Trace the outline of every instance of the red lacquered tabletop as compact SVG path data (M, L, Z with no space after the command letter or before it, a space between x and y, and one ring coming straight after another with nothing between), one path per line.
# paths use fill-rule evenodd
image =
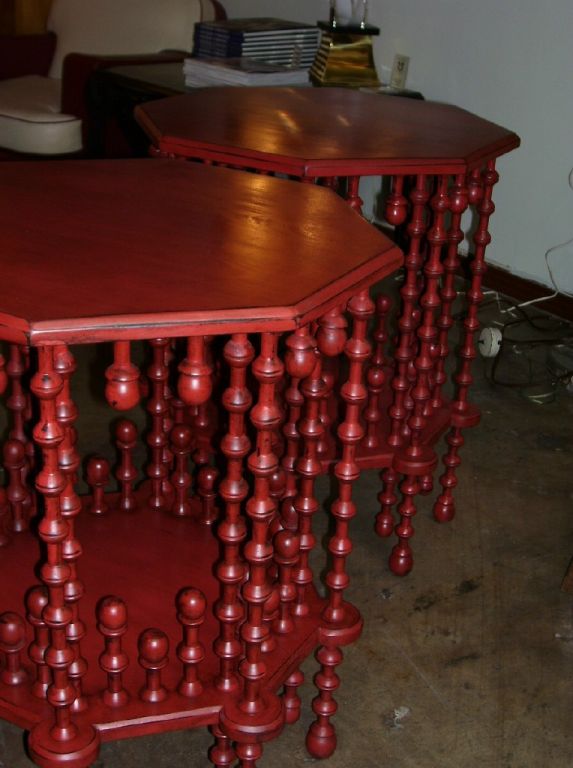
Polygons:
M338 88L225 88L206 89L139 105L135 111L136 118L156 146L164 152L187 156L196 156L229 162L250 160L254 168L282 171L300 176L362 175L407 172L413 169L430 173L457 173L473 167L487 158L496 157L518 146L520 140L514 133L455 106Z
M130 160L122 161L76 161L3 164L0 179L0 271L0 338L34 344L144 338L233 330L287 330L316 317L326 306L393 271L401 261L401 253L380 233L364 221L330 190L216 168L172 161Z

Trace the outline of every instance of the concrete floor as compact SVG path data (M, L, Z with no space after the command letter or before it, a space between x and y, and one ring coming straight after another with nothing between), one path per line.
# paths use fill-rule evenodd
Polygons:
M492 387L483 375L485 363L478 359L473 398L483 410L482 425L467 432L456 494L458 513L453 523L438 526L431 518L432 496L418 499L414 571L403 580L392 575L385 564L392 542L377 539L372 528L379 482L376 471L363 472L356 491L359 514L352 527L355 549L348 566L352 581L347 596L364 614L366 630L358 643L347 649L340 673L342 684L336 696L340 709L335 719L339 749L331 759L322 762L324 768L568 768L573 764L573 596L559 589L573 551L573 530L571 469L573 448L573 397L561 391L554 402L538 406L512 389ZM212 738L203 730L128 740L103 745L97 768L173 768L208 765L205 754ZM307 681L301 690L304 708L300 722L287 728L279 739L265 747L261 768L302 767L314 762L304 750L305 731L312 719L310 708L316 662L310 658L303 667ZM12 725L0 724L0 768L25 768L33 765L23 753L23 733ZM317 515L317 530L325 529L326 515Z

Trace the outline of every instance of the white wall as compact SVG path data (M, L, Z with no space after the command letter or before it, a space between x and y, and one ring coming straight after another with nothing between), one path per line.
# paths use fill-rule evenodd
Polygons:
M370 0L369 20L382 29L374 47L379 74L387 73L396 52L411 56L407 86L422 91L425 97L458 105L517 132L522 138L522 147L498 161L501 179L494 193L497 211L490 224L493 238L487 259L517 274L551 286L545 259L545 251L573 239L573 192L568 183L573 164L573 0L467 0ZM328 18L328 0L222 0L230 16L275 16L309 22ZM559 290L573 294L573 243L554 250L548 258ZM371 185L365 196L367 206L372 207Z

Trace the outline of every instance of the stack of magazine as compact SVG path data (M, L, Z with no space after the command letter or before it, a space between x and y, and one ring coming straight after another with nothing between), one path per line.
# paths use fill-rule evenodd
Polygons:
M295 68L282 66L244 57L236 58L214 58L206 59L193 57L184 60L183 71L186 86L193 87L220 85L269 86L309 85L309 68Z
M234 58L245 57L294 68L310 68L314 60L320 41L320 30L315 26L274 18L245 18L200 22L195 25L193 53L196 57L219 58Z

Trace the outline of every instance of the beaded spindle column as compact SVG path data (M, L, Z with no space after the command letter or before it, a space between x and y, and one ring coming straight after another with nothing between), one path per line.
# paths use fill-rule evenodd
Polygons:
M334 390L339 374L339 357L343 351L346 340L347 321L341 307L336 307L323 315L317 322L317 340L321 346L323 354L321 373L324 384L324 393L320 405L320 417L323 427L323 432L317 444L317 450L321 456L327 452L328 448L334 441L334 437L331 433L331 426L333 419L333 404L335 400Z
M455 282L460 263L458 252L459 245L464 239L464 233L461 227L461 219L468 206L468 192L464 174L456 176L448 194L448 207L451 217L446 237L447 241L447 253L443 262L444 274L440 295L441 303L441 313L438 319L437 324L439 330L438 347L439 352L434 368L434 382L431 401L433 409L443 406L442 388L446 380L445 365L450 351L449 344L449 333L454 323L453 318L453 304L457 295L455 287Z
M201 502L201 507L199 519L203 524L210 525L214 523L218 516L218 510L216 505L217 493L217 482L219 475L218 470L212 466L207 464L202 466L197 474L197 484L196 488L197 494Z
M122 638L127 630L127 607L121 598L112 595L102 598L99 602L96 610L97 618L97 629L104 636L105 647L104 651L99 657L99 666L107 676L107 685L102 694L102 700L106 706L115 708L123 706L129 701L129 694L123 686L123 681L122 677L129 664L129 659L122 647Z
M154 704L164 701L168 696L168 692L161 680L161 670L167 666L168 662L169 641L167 635L161 630L154 628L150 628L143 631L138 640L138 661L145 671L146 675L146 682L139 694L142 701L147 703Z
M189 456L191 451L192 437L191 428L183 424L175 424L172 429L170 436L171 448L174 459L174 467L170 479L175 495L171 511L174 516L189 516L191 512L191 503L189 497L189 490L192 482L191 475L188 469Z
M113 344L114 356L114 363L107 368L105 374L107 381L105 389L106 400L115 410L122 411L131 409L139 403L140 397L140 371L130 360L130 342L118 341Z
M395 448L402 447L409 437L407 419L409 412L410 369L413 361L415 345L415 334L419 319L418 301L420 294L419 272L422 265L422 246L426 228L426 205L429 198L427 177L419 174L410 193L411 215L407 227L407 255L405 261L405 281L400 291L402 301L398 323L398 343L394 354L395 370L391 385L394 394L389 411L391 422L390 434L387 439L389 445ZM376 517L375 530L380 537L390 537L394 530L393 508L397 500L396 489L398 474L392 467L381 471L382 489L378 497L380 509ZM386 201L386 218L391 225L400 226L406 222L408 211L408 201L404 194L404 176L395 176L392 182L392 189Z
M10 344L8 362L6 368L6 372L10 382L10 394L7 399L6 405L11 414L12 422L9 437L21 441L26 447L29 441L25 429L25 417L28 407L28 402L23 386L22 379L26 371L25 358L23 351L23 347L15 344Z
M202 591L188 587L180 591L177 597L177 619L183 628L183 638L177 647L177 656L183 666L183 677L178 687L178 692L185 697L192 698L202 693L203 687L198 675L198 667L205 657L204 647L199 640L199 629L205 619L206 601Z
M267 570L274 554L269 537L269 525L276 512L276 505L269 493L269 481L278 468L278 460L272 449L274 434L280 422L281 412L276 400L276 387L283 374L284 366L277 354L277 333L261 333L260 355L252 363L252 372L259 384L258 400L249 415L256 430L256 445L247 462L254 478L253 493L247 502L246 511L252 522L251 537L244 549L244 555L249 565L249 575L241 590L246 606L246 620L240 629L246 655L239 665L239 672L244 681L244 687L237 700L233 700L221 710L221 724L223 731L237 742L236 753L242 768L254 767L262 752L260 741L268 740L279 733L284 723L284 715L279 697L262 689L262 682L267 670L263 657L262 646L268 635L268 629L263 620L264 606L271 592Z
M235 753L231 741L223 732L219 726L210 726L210 730L215 739L215 743L210 748L208 752L209 759L216 768L230 768L235 762Z
M361 215L362 215L362 211L363 201L359 194L360 176L350 176L347 180L347 184L346 199L351 208Z
M11 532L18 533L28 530L29 522L25 507L25 502L28 492L23 481L23 477L27 463L25 444L16 439L8 439L3 446L3 459L5 471L8 476L8 485L6 491L6 497L9 507L9 520Z
M482 288L482 279L487 268L485 260L485 252L491 238L488 228L489 220L495 209L492 199L492 191L499 178L494 161L490 160L481 174L478 168L470 176L468 186L469 202L477 208L478 224L474 236L475 253L470 266L472 275L470 285L466 294L468 307L464 324L463 341L459 351L460 361L459 369L455 379L457 387L451 418L452 427L446 438L448 450L443 459L445 471L440 480L443 490L434 505L434 518L440 522L447 522L455 516L455 504L453 496L453 490L457 483L456 471L461 462L458 451L463 445L462 429L474 426L479 422L480 417L479 410L468 401L469 389L473 381L471 370L472 363L477 354L475 344L475 335L479 329L478 310L483 297Z
M225 505L224 516L216 531L222 544L222 559L217 566L217 578L221 585L221 595L215 606L215 614L219 622L220 632L213 649L219 658L219 673L215 680L217 688L229 692L238 690L237 664L241 651L241 644L237 634L237 628L243 617L243 606L239 596L239 589L245 574L245 566L240 554L240 546L246 535L246 525L240 508L248 493L248 485L243 475L244 460L250 449L250 442L246 434L245 415L252 403L252 398L246 383L246 370L254 358L254 350L246 334L234 334L225 344L224 357L230 371L230 382L222 397L222 403L228 414L228 431L221 441L221 450L226 459L226 474L219 486L219 493Z
M296 597L292 609L295 616L306 616L309 610L306 600L306 588L313 580L313 573L309 563L309 556L317 541L312 531L312 517L319 507L315 492L315 481L323 469L318 454L318 444L325 430L320 419L320 406L326 391L326 387L322 375L322 358L316 348L312 347L308 350L309 364L314 363L310 375L302 381L301 390L305 400L304 412L298 426L303 443L302 454L295 465L298 476L298 490L293 502L294 509L298 519L298 530L300 555L292 577L296 585ZM331 342L339 344L338 337Z
M116 444L120 454L120 463L116 470L115 474L119 484L120 492L120 497L118 503L118 508L124 512L129 512L134 511L137 507L137 501L133 490L133 486L137 477L137 470L133 462L133 454L137 441L137 429L134 423L128 419L121 419L117 424L115 430Z
M99 456L92 456L88 461L86 467L86 476L87 482L92 491L92 499L88 509L91 514L98 515L104 515L109 511L109 507L105 497L105 486L108 484L110 475L110 467L109 462L106 458Z
M356 514L356 507L352 499L352 488L360 473L356 460L356 449L365 434L359 416L367 396L364 378L365 365L372 351L367 338L367 326L375 308L367 291L362 291L348 302L348 311L353 319L352 334L345 345L345 352L349 362L348 380L342 385L340 392L345 405L345 418L338 428L338 434L342 447L342 454L334 469L338 485L338 496L332 507L331 512L335 521L335 530L328 546L332 559L332 566L326 577L326 585L328 589L328 602L323 614L326 625L321 635L322 645L318 650L317 658L322 668L314 678L318 693L312 704L316 719L309 728L306 741L307 749L312 756L322 758L330 756L336 748L336 732L330 720L338 708L332 696L340 684L335 669L342 661L342 653L339 646L354 641L361 632L362 623L358 612L343 601L344 592L350 582L346 569L346 561L352 550L352 544L348 530L350 522Z
M19 686L27 680L26 672L22 664L22 656L21 652L26 643L26 624L20 615L14 612L5 612L0 615L0 650L4 653L5 663L0 675L1 682L9 686Z
M153 359L147 370L147 375L151 383L151 396L147 403L147 410L151 417L151 429L147 436L147 443L151 453L150 460L146 468L146 473L151 482L151 489L147 504L153 509L159 511L165 510L167 506L166 492L170 487L167 481L169 471L165 459L168 446L168 438L165 431L165 420L169 413L169 406L164 393L169 372L165 362L165 349L169 343L169 339L155 339L150 341L153 352Z
M48 591L48 602L41 615L50 631L50 641L44 659L52 674L52 684L47 688L46 697L54 712L54 720L44 719L33 727L29 736L29 747L32 758L42 765L58 762L58 757L65 753L70 764L75 760L86 765L97 757L100 739L93 727L85 723L79 724L72 719L72 707L77 694L69 675L69 668L74 660L74 651L67 638L67 629L73 618L72 610L65 598L66 584L70 577L70 568L63 558L63 546L68 537L69 523L61 516L60 497L66 487L66 479L59 467L58 452L64 437L64 429L56 418L56 403L63 386L62 378L54 369L54 350L49 347L39 347L38 371L31 380L31 390L39 401L40 419L33 432L34 440L42 454L42 465L36 477L36 489L44 498L44 515L39 524L38 532L46 548L46 559L41 568L41 577Z
M44 661L45 653L49 645L49 630L42 617L43 611L48 603L48 592L45 586L39 585L29 590L26 596L27 619L34 631L34 639L28 649L29 658L35 666L36 672L36 677L31 690L33 695L40 699L45 699L47 690L51 682L51 671Z
M69 567L69 577L65 586L65 598L71 609L72 617L66 629L67 638L74 653L74 659L68 670L68 674L76 689L76 696L73 706L73 711L83 711L87 706L87 701L82 694L82 680L87 671L87 661L82 657L80 644L86 633L86 627L79 614L79 603L84 593L84 586L77 573L77 562L82 553L81 545L75 535L75 520L82 508L80 498L74 489L81 460L76 449L77 437L75 423L78 415L77 409L71 397L70 380L76 369L75 359L66 345L56 345L54 349L54 368L61 375L63 386L56 398L56 417L63 429L64 435L58 449L59 467L67 483L60 497L61 516L68 522L68 534L62 545L62 557Z
M309 375L314 365L315 348L316 344L309 334L308 326L304 325L286 338L285 366L290 379L284 395L288 408L288 416L283 428L286 445L281 465L285 475L285 486L282 500L280 506L280 527L293 531L297 531L298 519L292 503L297 491L296 463L299 455L300 439L298 424L304 402L300 389L301 381Z
M367 376L368 402L363 414L366 425L366 432L363 444L368 448L376 448L380 445L379 426L382 416L380 405L380 397L383 390L386 377L385 369L387 365L385 350L388 335L386 327L387 319L390 308L390 301L388 297L381 295L376 298L375 314L376 318L376 326L373 333L374 347L372 358L368 367Z
M393 468L405 476L400 486L403 498L398 510L401 519L396 528L398 542L394 547L390 556L390 568L397 575L405 575L412 569L413 557L409 542L414 533L412 519L416 512L414 499L433 471L436 461L434 450L422 444L422 433L426 423L425 408L431 396L431 376L434 364L437 335L435 312L440 305L439 280L443 272L441 253L446 236L444 222L448 203L447 190L448 178L439 176L436 192L432 198L433 221L427 235L429 246L429 254L423 269L425 277L425 290L421 298L422 317L417 332L419 351L415 361L416 381L411 395L414 406L408 424L410 431L410 441L406 448L395 455Z

